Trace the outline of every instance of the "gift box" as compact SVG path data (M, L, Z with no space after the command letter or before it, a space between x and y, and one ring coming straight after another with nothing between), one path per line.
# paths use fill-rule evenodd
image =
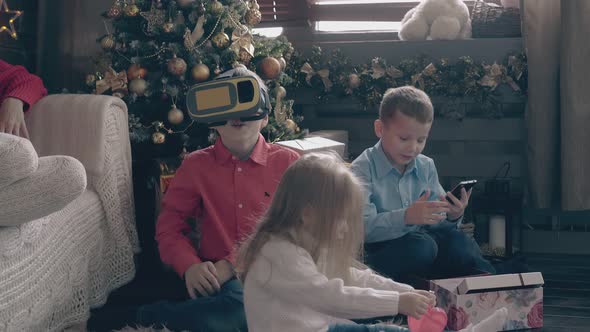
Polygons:
M321 152L332 151L337 153L340 157L344 158L344 152L345 144L329 139L317 136L319 137L307 137L303 139L292 140L286 141L282 141L275 143L294 150L300 154L303 154L313 152Z
M318 131L314 131L309 133L306 137L321 137L333 140L344 144L344 154L345 160L348 156L348 150L349 136L348 131L344 130L320 130Z
M538 272L531 273L496 275L435 280L431 280L430 289L435 292L437 299L437 306L446 311L448 318L447 329L457 331L466 327L471 323L475 324L490 316L498 309L504 307L508 308L508 320L501 331L506 331L533 328L539 328L543 326L543 276Z

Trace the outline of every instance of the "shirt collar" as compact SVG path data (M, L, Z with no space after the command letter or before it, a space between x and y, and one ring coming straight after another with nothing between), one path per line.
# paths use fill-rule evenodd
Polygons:
M374 161L375 162L377 177L381 178L393 171L394 172L401 177L401 173L394 167L385 154L380 139L374 147L375 155ZM425 181L422 175L417 166L417 159L413 159L408 165L405 173L409 173L414 172L420 178Z
M262 134L259 133L259 138L250 155L249 159L258 164L265 166L267 163L268 151L270 146L265 140ZM223 145L221 137L218 137L214 145L213 149L216 161L221 164L224 164L232 160L233 154Z

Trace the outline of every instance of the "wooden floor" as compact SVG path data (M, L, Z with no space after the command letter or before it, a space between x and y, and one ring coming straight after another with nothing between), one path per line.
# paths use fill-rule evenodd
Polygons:
M527 260L531 271L541 271L545 280L544 297L544 328L534 330L545 332L567 332L571 331L590 332L590 256L556 255L541 254L537 255L527 254Z
M539 254L526 254L526 258L530 271L538 271L542 273L545 280L544 295L544 328L531 331L550 332L590 332L590 256L557 255ZM147 277L142 272L141 275L128 285L114 292L110 297L107 306L116 306L121 304L134 305L152 303L158 298L163 299L164 295L173 293L170 281L173 275ZM90 329L98 332L102 329ZM146 288L153 291L145 292Z

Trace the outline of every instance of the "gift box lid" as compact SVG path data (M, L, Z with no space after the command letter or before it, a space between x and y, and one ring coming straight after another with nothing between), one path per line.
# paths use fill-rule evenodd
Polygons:
M327 148L340 147L344 147L344 143L339 142L329 139L317 136L312 137L307 137L303 139L299 139L286 141L281 141L276 143L296 150L303 151L310 151L319 150Z
M502 290L522 288L533 288L542 286L544 282L541 272L530 272L532 273L511 274L495 275L476 277L464 278L458 286L456 291L459 295L484 292L492 290Z

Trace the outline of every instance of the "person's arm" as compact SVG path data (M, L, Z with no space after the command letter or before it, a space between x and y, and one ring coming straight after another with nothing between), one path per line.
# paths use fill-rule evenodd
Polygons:
M342 279L337 278L329 279L323 274L318 271L316 266L310 255L302 249L285 241L268 243L263 249L257 261L249 272L246 278L252 278L275 296L291 303L296 303L327 315L342 318L366 318L393 315L397 314L400 295L397 291L345 286Z
M370 269L365 269L363 270L355 268L351 268L351 285L359 287L368 288L372 288L380 290L387 290L396 291L400 293L406 292L414 290L412 286L405 284L396 282L391 279L380 276Z
M365 201L363 213L365 228L365 241L368 243L383 241L397 238L403 231L406 226L405 221L405 216L406 208L401 208L396 210L379 212L373 201L372 178L370 172L368 163L356 163L351 166L351 169L361 182L365 193Z
M429 182L428 186L432 189L431 196L432 200L439 200L441 196L445 196L446 192L440 183L437 170L433 160L429 159L429 178L428 182ZM463 220L463 214L458 219L452 220L446 219L442 222L450 222L457 223L458 226Z
M197 251L188 235L191 230L191 226L186 221L189 217L193 217L200 214L200 210L201 198L200 191L191 174L195 171L190 169L194 163L186 159L178 169L171 184L166 193L162 203L162 208L156 226L156 238L158 245L161 259L166 264L172 266L177 273L182 278L189 267L202 262L198 255Z
M42 80L38 76L31 74L23 67L18 65L14 66L0 60L0 105L6 98L14 98L23 101L23 111L27 110L40 99L47 94L47 91L43 84Z

